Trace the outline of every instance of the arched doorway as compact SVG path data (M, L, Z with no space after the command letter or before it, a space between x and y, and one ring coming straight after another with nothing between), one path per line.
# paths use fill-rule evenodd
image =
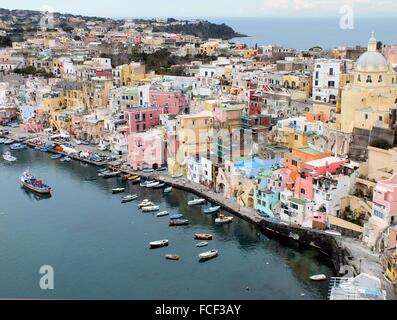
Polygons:
M154 170L157 170L159 167L157 163L154 163L152 167Z

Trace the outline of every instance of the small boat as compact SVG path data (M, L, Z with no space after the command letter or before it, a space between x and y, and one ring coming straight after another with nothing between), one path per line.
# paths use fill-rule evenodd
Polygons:
M175 179L183 177L183 174L178 175L172 176L173 179Z
M154 169L147 168L142 170L144 171L142 172L146 173L150 173L154 172Z
M147 200L145 200L139 204L138 207L140 208L149 207L147 206L152 206L155 204Z
M11 152L8 151L3 154L3 159L9 162L13 162L17 161L17 158L13 156L12 156Z
M121 202L123 203L130 202L137 199L138 197L138 195L128 195L123 197Z
M215 223L228 223L232 222L233 218L232 216L225 216L222 214L217 218L215 219Z
M98 174L98 176L100 176L106 179L109 178L117 177L121 172L119 171L106 171L108 172L103 172Z
M102 168L97 170L98 173L102 173L108 171L108 169L106 168Z
M168 187L164 189L164 193L168 193L172 192L173 188L171 185L170 187Z
M215 257L218 256L218 250L212 249L214 250L210 250L210 251L199 254L198 256L200 260L207 260Z
M203 247L208 246L208 242L201 242L197 244L196 247Z
M170 241L166 239L164 240L155 241L148 243L150 244L150 248L159 248L163 247L168 246L169 242Z
M121 193L125 191L125 188L115 188L113 189L112 190L112 194L114 194Z
M133 176L129 176L128 179L129 181L133 181L139 179L139 176L135 176L137 175Z
M87 177L86 176L85 181L94 181L98 179L95 177Z
M220 210L221 208L221 206L216 206L208 208L203 211L205 214L209 214L214 213Z
M159 206L144 206L142 209L143 212L148 212L157 211L159 210Z
M183 214L172 214L174 215L170 215L170 219L175 220L175 219L179 219L183 217Z
M0 144L4 144L5 139L4 138L0 138Z
M153 188L161 184L159 183L161 182L152 182L154 183L149 183L145 186L148 188Z
M131 181L131 182L133 185L137 184L141 182L141 178L139 176L138 178L134 180L128 180Z
M177 255L169 254L168 254L164 256L166 257L165 258L168 260L172 260L177 261L181 258Z
M51 187L48 186L42 182L42 180L37 179L31 174L29 170L25 170L20 177L20 181L23 187L28 190L37 193L41 195L47 195L51 193Z
M190 201L189 200L188 205L192 206L193 205L199 205L205 203L206 200L204 199L195 199Z
M3 143L6 145L10 145L13 144L14 141L11 139L5 139Z
M187 219L173 219L169 221L169 226L178 226L187 225L189 224L189 220Z
M66 156L62 158L59 160L62 162L70 162L72 159L68 156Z
M194 238L200 240L212 240L213 236L210 234L194 234Z
M28 148L27 147L27 145L25 144L19 143L15 143L11 145L10 148L12 150L16 150L16 151L24 149Z
M165 183L159 183L159 184L151 188L156 189L160 189L164 187L165 185Z
M164 211L159 213L155 216L159 217L163 217L168 215L170 214L166 211Z
M317 281L322 281L327 279L326 275L322 274L318 274L320 275L314 275L310 277L310 280Z
M326 230L325 233L336 236L341 236L342 234L340 232L333 230Z
M166 171L167 171L167 167L161 167L155 170L159 172Z
M156 181L149 180L151 181L149 181L148 179L147 181L141 182L140 185L142 187L147 187L147 185L155 183Z
M61 158L62 156L62 154L55 154L57 155L52 155L51 158L52 160L56 160Z
M41 147L38 145L36 145L34 149L37 150L41 150Z

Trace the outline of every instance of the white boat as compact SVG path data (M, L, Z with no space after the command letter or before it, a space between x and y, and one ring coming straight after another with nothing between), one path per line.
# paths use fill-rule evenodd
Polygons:
M164 193L168 193L172 192L173 188L171 185L170 187L168 187L164 189Z
M151 248L158 248L168 246L169 242L170 241L166 239L164 240L154 241L149 243Z
M146 206L142 208L143 213L144 212L148 212L157 211L159 210L159 206Z
M215 223L228 223L232 222L233 218L232 216L225 216L222 214L217 218L215 219Z
M112 190L113 195L114 194L121 193L125 191L125 188L115 188L113 189Z
M341 233L337 231L331 230L326 230L325 233L336 236L341 236Z
M314 275L310 277L310 280L317 281L322 281L327 279L326 275L322 274L318 274L320 275Z
M201 242L196 245L198 247L203 247L208 246L208 242Z
M122 203L124 203L132 201L138 198L138 195L128 195L122 198Z
M214 250L210 250L210 251L199 254L198 256L200 260L206 260L216 257L218 254L218 250L212 249Z
M204 199L195 199L190 201L189 200L188 205L192 206L190 205L197 205L205 203L206 200Z
M161 183L159 182L152 182L154 183L150 183L146 184L147 189L148 188L152 188L157 186Z
M163 217L168 215L170 214L166 211L164 211L159 213L155 216L159 217Z
M12 155L9 151L5 152L3 155L3 159L9 162L13 162L17 161L17 158L13 156Z
M155 204L149 201L145 201L145 200L139 204L138 207L140 208L149 207L147 206L152 206Z

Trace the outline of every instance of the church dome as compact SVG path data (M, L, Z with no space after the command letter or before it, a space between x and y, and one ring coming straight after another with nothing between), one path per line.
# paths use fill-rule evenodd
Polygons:
M357 61L356 69L359 71L388 71L388 63L385 57L381 53L377 51L377 41L373 33L370 39L369 39L367 52L362 54Z
M361 55L357 62L357 70L362 71L384 71L388 69L388 65L387 61L383 55L381 53L377 52L365 52L365 53Z

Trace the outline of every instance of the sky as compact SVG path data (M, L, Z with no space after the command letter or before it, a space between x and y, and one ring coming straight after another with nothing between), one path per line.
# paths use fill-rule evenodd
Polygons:
M70 0L66 1L54 0L0 0L0 7L9 9L52 10L56 12L78 14L90 16L113 17L217 17L289 17L293 18L316 17L335 17L343 14L350 10L357 16L368 17L397 17L397 0Z

